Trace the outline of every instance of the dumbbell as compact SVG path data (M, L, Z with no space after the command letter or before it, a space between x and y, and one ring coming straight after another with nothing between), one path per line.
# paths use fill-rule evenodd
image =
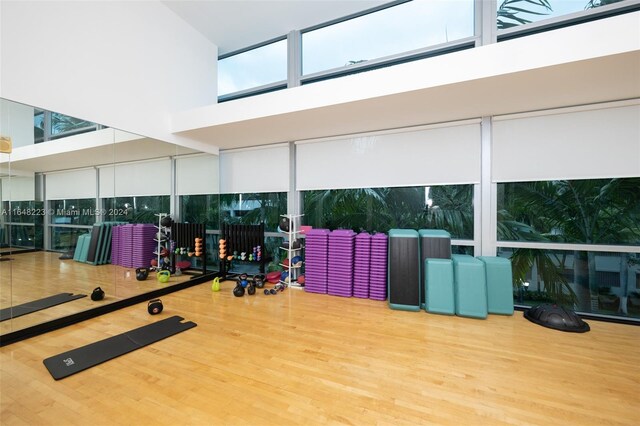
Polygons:
M278 293L276 292L280 292L284 291L284 285L280 284L277 284L274 288L268 289L264 289L264 294L266 295L270 295L268 294L274 295Z

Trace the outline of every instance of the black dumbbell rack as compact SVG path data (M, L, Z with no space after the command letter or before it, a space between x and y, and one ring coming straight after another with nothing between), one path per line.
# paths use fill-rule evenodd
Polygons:
M203 245L202 254L200 258L202 262L202 274L206 274L206 229L204 224L180 223L175 222L171 224L171 239L175 242L177 247L189 247L193 248L195 244L195 238L202 238ZM175 269L175 253L171 252L171 264Z
M252 253L254 247L260 246L262 250L262 255L260 261L253 261L258 262L260 273L264 274L265 268L265 261L266 257L264 235L264 223L257 225L229 224L223 223L221 229L221 234L220 238L226 240L226 252L227 256L232 255L235 251L239 254L243 252L247 254ZM220 272L222 277L226 277L231 263L226 259L220 259Z

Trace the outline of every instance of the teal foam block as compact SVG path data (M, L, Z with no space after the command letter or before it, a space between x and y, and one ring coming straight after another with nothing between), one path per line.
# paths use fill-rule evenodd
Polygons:
M410 229L391 229L388 234L389 235L388 242L388 304L391 309L395 309L411 311L420 311L420 294L421 290L419 248L418 231Z
M484 263L487 289L487 296L488 312L492 314L513 315L514 311L513 290L512 265L510 260L505 258L488 256L481 256L477 258Z
M469 255L452 255L454 271L454 282L456 311L456 315L460 316L485 319L488 315L487 300L487 292L485 272L483 262Z
M74 254L74 260L82 263L86 262L91 238L91 234L87 233L88 234L83 234L79 236L77 241L76 248Z
M425 310L430 313L452 315L456 314L455 305L454 276L453 267L453 263L451 259L443 259L429 258L425 260L424 267L425 283L424 281L426 299Z
M420 261L421 269L420 282L424 283L425 281L424 268L426 258L451 259L451 237L449 232L439 229L420 229L418 233L420 241ZM421 295L421 308L425 309L425 299L426 293L423 291Z

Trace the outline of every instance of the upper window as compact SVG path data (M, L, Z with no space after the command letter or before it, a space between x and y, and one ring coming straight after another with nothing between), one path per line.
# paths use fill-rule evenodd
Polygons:
M51 135L53 136L72 133L76 133L86 129L94 130L95 124L91 122L62 114L53 112L51 118Z
M346 66L457 40L474 35L474 0L442 0L440 1L412 1L325 27L303 33L302 39L303 71L304 75Z
M241 91L287 80L287 40L285 39L223 58L218 61L218 95L221 96Z
M569 14L621 2L626 0L498 0L497 21L497 26L498 30L509 28Z

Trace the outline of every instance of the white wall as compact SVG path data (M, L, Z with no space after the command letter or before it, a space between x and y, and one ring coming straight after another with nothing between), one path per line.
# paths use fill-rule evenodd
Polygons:
M1 33L0 96L9 99L169 142L188 144L189 140L169 134L169 113L215 103L217 98L217 48L158 1L21 1L3 0L0 4ZM207 144L193 144L195 149L212 150Z

